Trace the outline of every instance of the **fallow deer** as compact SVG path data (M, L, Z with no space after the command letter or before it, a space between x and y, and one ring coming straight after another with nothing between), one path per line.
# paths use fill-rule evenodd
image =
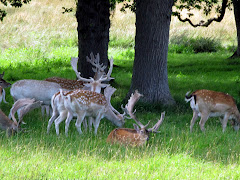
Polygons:
M22 109L21 114L19 117L20 120L22 120L23 116L33 108L32 106L37 106L35 105L41 102L37 102L33 99L21 99L21 101L19 101L15 102L11 110L12 118L13 116L13 121L8 118L3 112L0 108L0 128L5 131L6 131L7 135L10 136L17 132L20 132L21 130L21 126L20 128L21 121L17 122L16 118L14 116L15 112L19 109Z
M206 131L205 130L204 126L209 117L223 117L222 123L223 133L225 130L227 125L228 119L232 119L233 121L233 128L238 131L239 127L240 119L240 115L234 99L233 98L233 97L228 94L223 93L209 90L201 89L203 90L198 90L194 92L189 95L189 91L185 96L185 99L188 103L190 100L190 105L193 111L193 116L191 122L190 128L190 132L192 132L193 127L198 117L202 117L199 124L202 131Z
M90 58L86 56L87 62L91 63L94 67L92 69L95 73L94 77L89 79L82 78L80 75L80 74L77 69L78 58L71 57L71 65L78 79L79 80L74 80L57 77L53 77L45 79L47 81L54 82L60 84L63 89L73 90L76 89L80 89L84 88L85 90L89 90L89 87L90 85L84 83L90 82L88 83L93 83L94 79L96 81L105 76L109 77L108 81L109 81L114 78L112 78L110 77L113 69L113 61L112 57L109 61L110 63L110 67L107 74L105 72L106 66L105 66L99 62L100 60L99 52L95 58L92 52L90 55Z
M95 134L97 134L97 130L101 119L105 117L109 120L114 124L119 127L123 126L125 122L124 119L125 113L121 114L119 112L113 111L110 101L112 95L115 91L116 89L109 86L104 90L104 95L92 91L77 89L79 90L70 91L66 93L61 92L60 90L61 95L63 98L64 102L64 106L67 110L68 113L66 113L65 109L55 121L55 127L57 135L59 135L59 125L62 121L66 119L65 131L66 137L68 134L68 128L74 114L78 115L77 116L76 126L79 133L82 134L81 126L83 119L87 116L93 117L95 118L93 122L93 124L95 128ZM49 123L48 127L49 129L51 125Z
M107 142L114 144L128 145L133 146L142 146L146 143L149 138L149 136L150 132L157 133L159 128L163 121L164 120L165 112L161 113L161 117L155 125L151 128L147 129L148 124L144 126L136 117L134 113L133 112L133 108L136 103L142 95L136 91L135 92L135 93L131 95L127 105L126 104L125 108L132 119L134 119L137 124L138 125L134 124L134 129L126 128L119 128L115 129L111 132L107 138Z

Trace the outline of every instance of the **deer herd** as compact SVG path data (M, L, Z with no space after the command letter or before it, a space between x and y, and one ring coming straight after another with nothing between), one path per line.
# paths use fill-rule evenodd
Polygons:
M108 60L110 65L107 74L105 71L107 67L100 63L100 58L98 53L95 57L92 52L87 60L93 67L92 69L95 73L94 77L87 78L83 78L77 68L78 58L71 58L71 65L77 77L77 80L73 80L56 77L51 77L44 80L38 80L26 79L17 81L12 85L3 79L4 73L0 75L0 102L7 103L5 99L6 94L4 88L10 87L10 93L14 100L14 103L10 111L9 116L6 116L0 108L0 128L5 131L9 137L16 132L22 132L21 126L24 115L33 109L37 108L41 108L42 114L51 115L47 128L47 133L49 134L53 121L55 125L56 134L59 135L59 126L65 119L65 135L68 136L69 125L73 118L76 118L75 126L80 135L83 133L81 126L83 125L85 129L89 128L90 132L94 126L94 132L96 135L101 119L105 118L114 124L117 128L111 131L106 141L113 144L118 144L136 146L141 146L145 144L149 138L149 133L158 133L158 130L163 121L166 113L162 112L160 118L152 128L147 128L149 124L143 125L136 117L134 107L142 95L136 90L129 99L125 107L121 106L122 114L111 105L111 98L116 89L110 86L108 82L112 79L111 75L113 68L113 59ZM190 105L193 111L193 115L190 126L190 132L192 132L195 123L198 117L200 117L200 130L205 131L204 125L209 117L220 117L224 133L227 125L228 119L232 119L232 125L235 130L239 130L240 119L240 115L234 99L230 95L220 92L208 90L198 90L190 94L186 93L185 99ZM123 128L126 119L132 119L136 122L133 129L127 128ZM18 115L18 122L15 116L16 112Z

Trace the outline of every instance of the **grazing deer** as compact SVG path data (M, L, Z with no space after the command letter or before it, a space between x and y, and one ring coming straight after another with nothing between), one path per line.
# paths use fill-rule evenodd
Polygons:
M21 99L21 101L17 101L16 104L15 102L11 110L12 117L13 121L8 118L2 111L1 109L0 112L0 127L1 129L6 131L7 135L10 136L17 132L20 132L21 130L21 129L20 125L22 121L17 122L16 117L15 119L14 115L18 109L23 109L21 110L21 114L19 117L20 120L22 120L23 116L32 109L33 109L33 106L37 106L35 105L40 103L41 102L37 102L33 99Z
M126 128L119 128L115 129L111 132L107 138L107 142L114 144L116 143L124 145L137 146L142 146L146 143L149 138L149 136L150 132L157 133L159 128L163 121L164 120L165 112L161 113L161 117L155 125L151 128L147 129L148 124L144 126L136 117L134 113L133 112L133 108L136 103L142 95L136 91L135 92L135 93L131 95L127 105L126 104L125 108L132 119L134 119L137 124L134 124L134 129Z
M6 94L4 88L10 87L11 85L11 84L7 82L3 79L4 73L4 71L1 75L0 73L0 104L3 100L4 103L7 103L5 99Z
M105 117L118 127L120 127L124 125L125 121L124 122L125 113L121 114L114 109L115 110L113 110L110 102L112 94L114 93L116 89L109 86L104 90L104 95L92 91L77 89L79 90L70 91L64 94L61 90L60 93L63 98L64 108L65 106L64 111L60 111L60 115L55 121L55 127L57 135L59 135L59 125L62 121L66 119L65 131L66 137L68 134L68 128L74 114L77 116L76 126L79 133L82 134L81 125L83 121L83 119L87 116L93 117L95 118L93 122L93 124L95 128L95 134L97 134L97 130L101 119ZM48 128L48 132L50 127L52 122L49 121Z
M236 105L235 101L232 96L229 95L221 92L218 92L209 90L201 89L203 90L198 90L189 95L189 92L186 94L185 99L188 103L190 100L190 105L193 111L193 116L191 122L190 128L190 132L192 132L193 127L198 117L202 117L199 124L202 131L206 131L205 130L204 126L209 117L223 117L222 123L223 133L225 130L227 125L228 119L232 119L233 121L233 128L238 131L239 127L240 119L240 115Z

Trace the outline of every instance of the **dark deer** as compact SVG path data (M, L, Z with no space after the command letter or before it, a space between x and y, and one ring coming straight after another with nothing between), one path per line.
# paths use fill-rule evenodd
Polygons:
M109 135L107 139L107 142L114 144L116 143L119 144L134 146L142 146L146 143L149 138L149 134L152 132L153 133L160 133L157 131L164 120L165 112L161 113L161 117L155 125L151 128L147 129L148 124L144 126L136 117L134 113L133 112L133 108L136 103L140 98L142 95L136 91L135 92L135 93L131 95L130 100L129 98L128 103L125 107L125 109L132 119L134 119L137 124L134 124L134 129L126 128L118 128L113 130Z
M0 104L3 100L4 103L7 103L5 99L5 95L6 95L4 88L10 87L11 85L11 84L7 82L3 79L4 73L3 71L3 74L0 74Z

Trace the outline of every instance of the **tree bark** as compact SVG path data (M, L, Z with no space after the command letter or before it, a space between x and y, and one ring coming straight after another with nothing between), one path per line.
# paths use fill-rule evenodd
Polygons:
M129 95L137 89L140 93L144 95L142 99L143 102L152 103L160 103L164 105L171 105L175 103L170 93L168 82L167 63L168 46L170 25L173 0L152 0L148 1L144 0L136 0L136 21L135 54L135 58L133 68L133 72L131 86L128 95Z
M109 36L110 20L109 18L110 14L109 10L110 6L109 0L78 0L76 16L78 24L78 45L79 51L78 55L79 59L78 64L78 71L80 71L82 77L88 78L94 76L92 69L92 65L86 61L86 56L89 56L92 51L95 56L98 52L100 55L100 62L107 66L108 66L108 48Z
M233 0L234 12L235 20L236 24L237 34L238 46L236 51L231 58L240 57L240 0Z

